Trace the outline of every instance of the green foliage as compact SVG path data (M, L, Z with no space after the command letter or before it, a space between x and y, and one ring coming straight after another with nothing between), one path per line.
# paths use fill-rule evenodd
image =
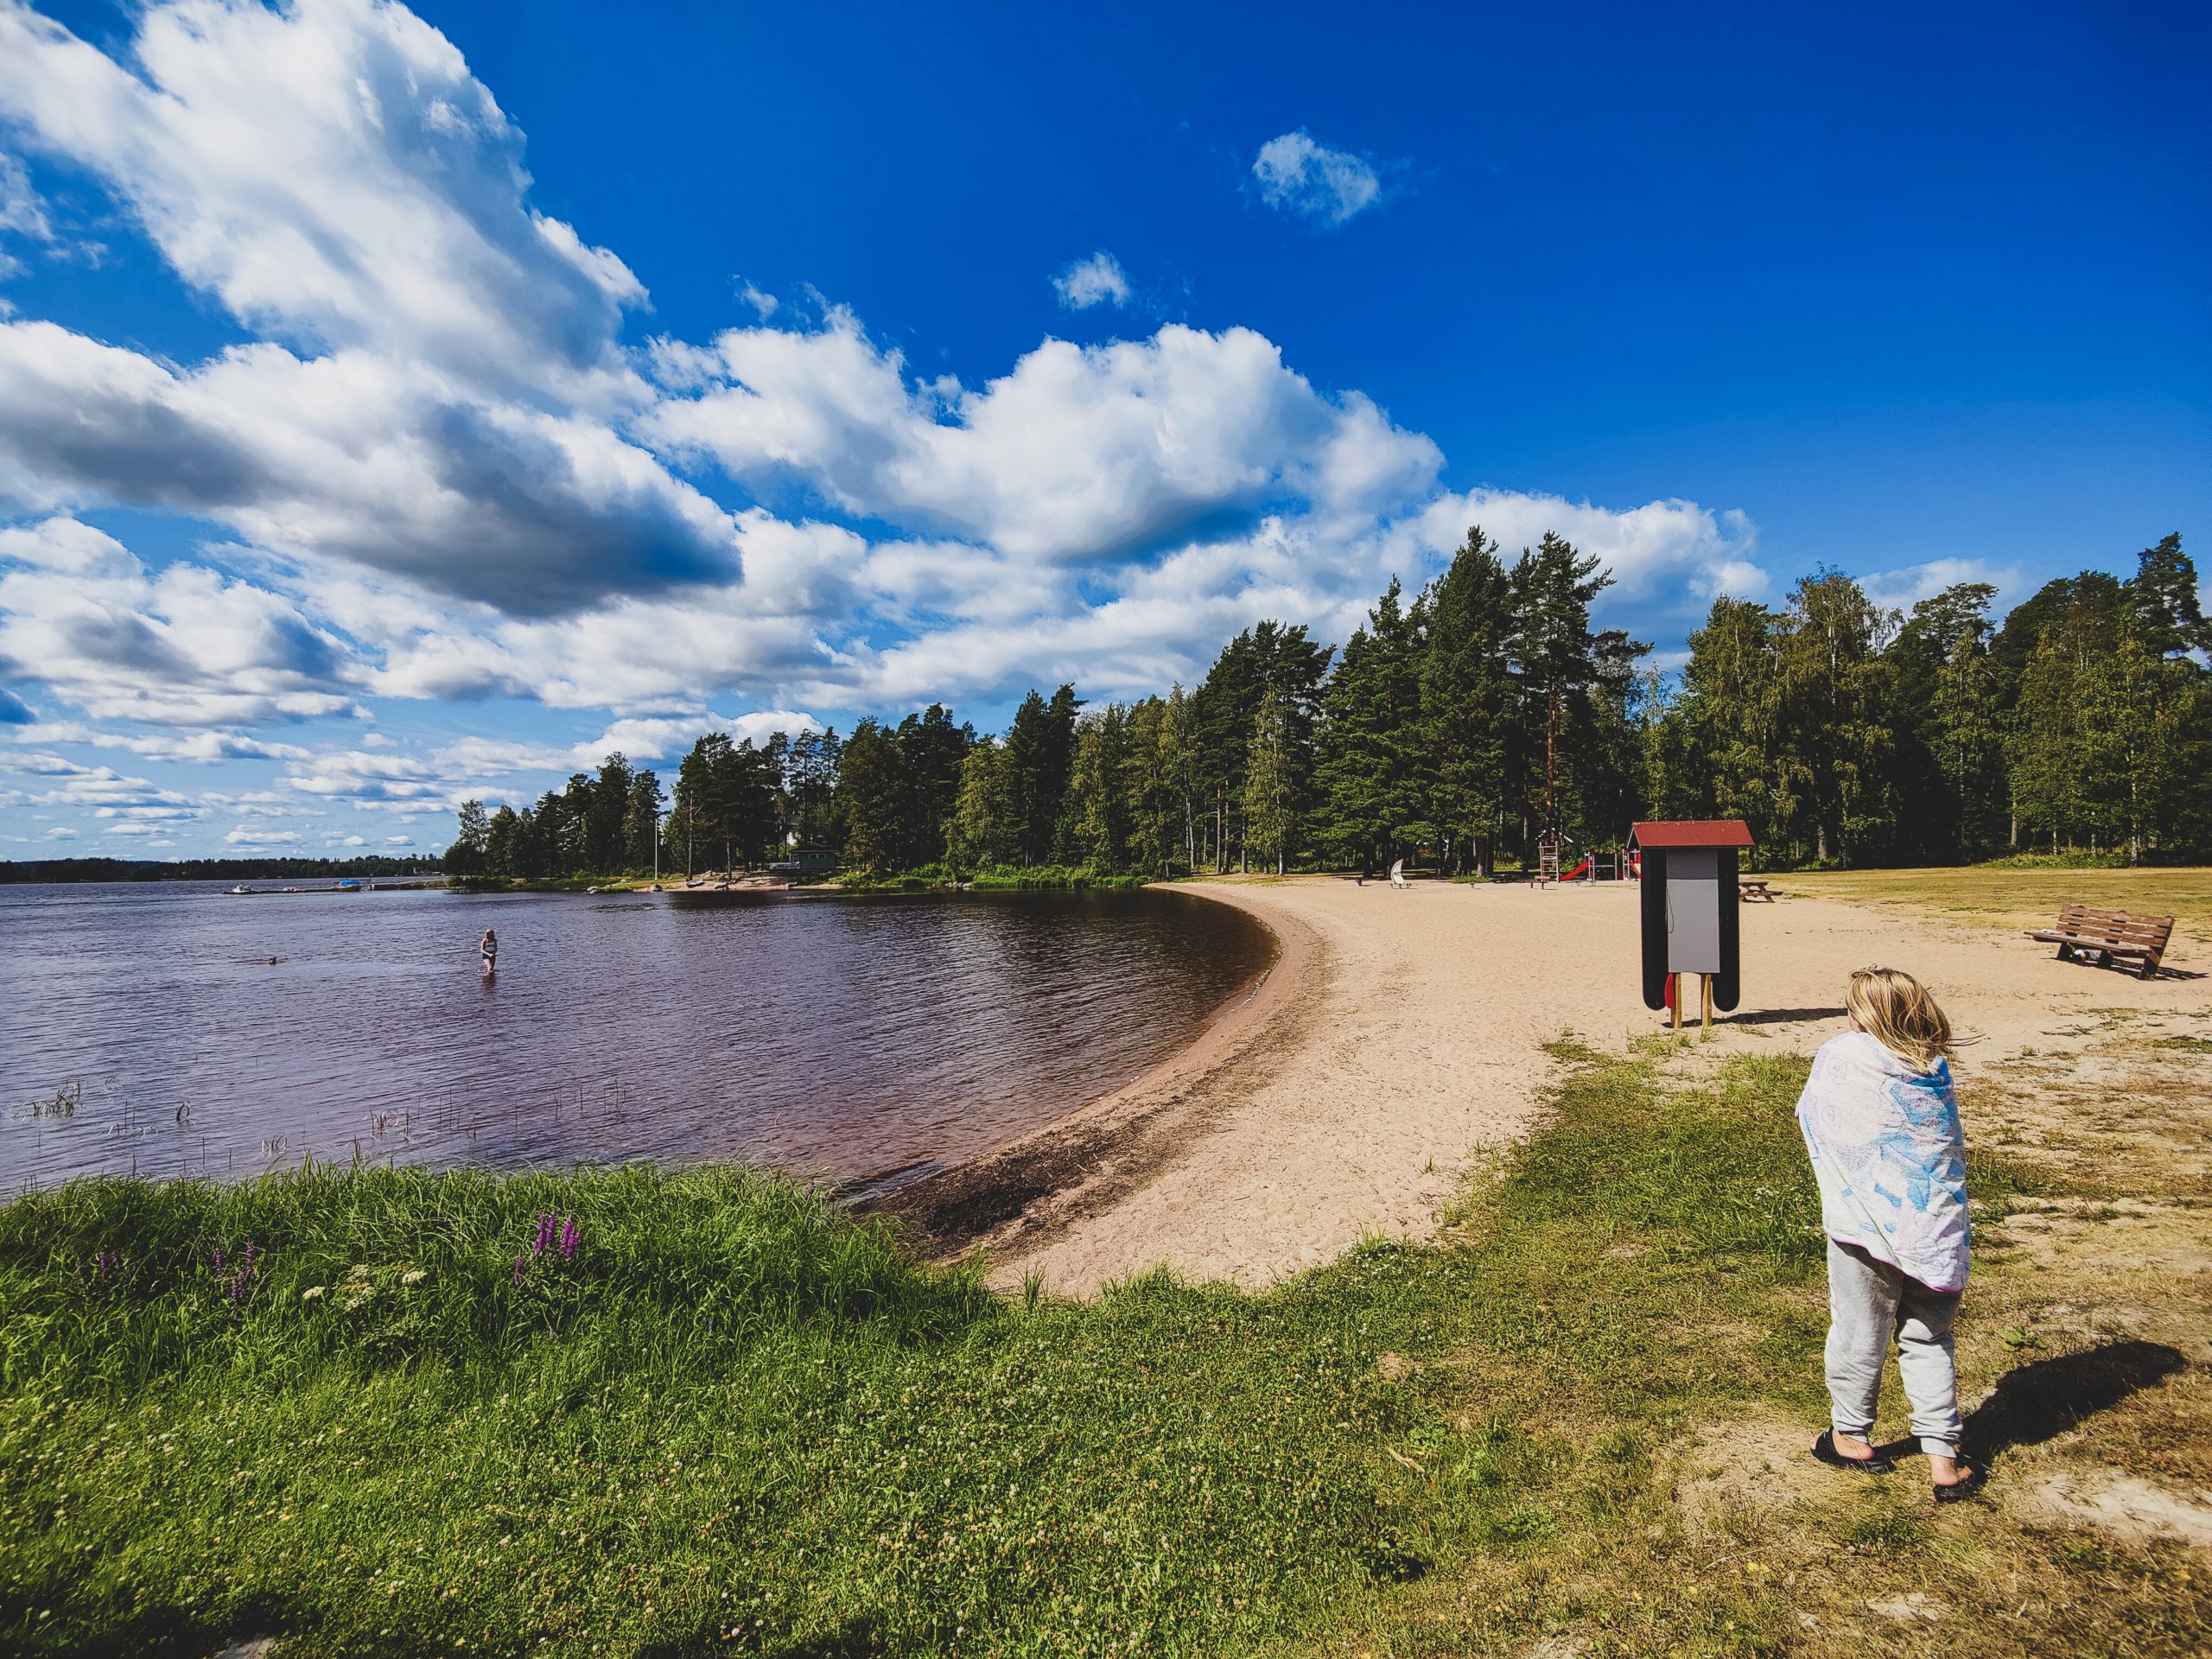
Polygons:
M1082 705L1071 685L1062 684L1049 701L1033 690L1020 706L1007 735L1003 759L1013 821L1010 830L1015 858L1023 864L1045 863L1062 855L1062 826L1068 822L1068 788L1073 768L1077 715Z
M1400 582L1395 577L1362 627L1353 630L1323 691L1318 748L1316 839L1330 855L1370 871L1388 865L1404 838L1429 839L1427 766L1435 741L1424 729L1423 671L1429 658L1429 606L1426 594L1404 606Z
M1290 734L1290 713L1286 698L1272 685L1262 691L1247 757L1243 817L1248 842L1263 868L1272 862L1279 874L1299 834L1300 814L1298 807L1303 791Z
M1458 867L1491 872L1496 845L1512 805L1510 762L1515 751L1510 649L1516 617L1511 583L1491 541L1472 528L1449 568L1426 598L1427 645L1418 665L1420 776L1428 786L1414 810L1404 812L1396 823L1421 825L1423 839L1454 847Z
M1249 760L1264 699L1274 696L1274 721L1290 792L1279 810L1294 821L1306 811L1315 774L1316 728L1332 651L1309 639L1306 628L1264 621L1236 636L1224 648L1192 698L1192 721L1199 863L1219 871L1248 867L1252 849L1248 819Z
M2175 535L2143 551L2131 581L2094 571L2048 583L1991 631L1989 584L1961 583L1920 601L1902 619L1834 571L1805 577L1782 610L1722 595L1694 632L1679 680L1636 666L1648 645L1592 625L1591 607L1611 582L1596 560L1551 533L1507 566L1478 526L1440 577L1408 601L1395 576L1338 655L1297 626L1261 621L1225 645L1198 688L1089 710L1070 683L1026 696L1002 739L982 739L937 703L899 721L752 741L703 735L683 763L664 844L682 866L756 863L791 842L826 844L875 879L944 861L954 871L1079 865L1101 878L1295 866L1319 856L1372 868L1424 854L1450 874L1533 864L1537 834L1554 823L1580 853L1617 845L1637 817L1742 817L1766 867L1948 862L2033 849L2170 861L2212 854L2212 676L2193 566ZM658 781L618 754L526 809L465 804L447 868L461 878L545 878L651 866Z
M1563 830L1583 846L1623 835L1634 810L1632 742L1625 715L1634 661L1651 649L1619 631L1592 631L1590 604L1613 581L1595 556L1583 554L1554 532L1546 531L1535 550L1524 550L1510 574L1511 632L1507 648L1517 704L1508 753L1508 774L1518 781L1517 798L1510 804L1529 828L1522 838L1525 849L1546 827Z

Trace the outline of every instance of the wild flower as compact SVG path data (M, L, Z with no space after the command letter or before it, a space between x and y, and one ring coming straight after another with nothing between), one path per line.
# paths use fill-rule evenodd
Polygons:
M540 1213L537 1237L532 1248L534 1254L542 1255L555 1241L557 1217L550 1214Z
M518 1287L521 1283L526 1266L531 1258L531 1251L525 1250L518 1253L512 1274L511 1283Z
M569 1261L573 1259L580 1240L580 1227L577 1220L573 1215L567 1218L561 1235L560 1248L563 1261Z
M302 1296L302 1300L320 1300L325 1295L326 1287L316 1286L303 1291Z
M251 1284L255 1269L256 1247L250 1238L245 1243L238 1260L238 1265L230 1287L230 1299L234 1306L241 1306L248 1300ZM221 1252L217 1251L217 1266L219 1271L221 1264Z
M401 1284L405 1285L412 1285L420 1281L426 1276L424 1270L417 1268L407 1271L401 1275Z

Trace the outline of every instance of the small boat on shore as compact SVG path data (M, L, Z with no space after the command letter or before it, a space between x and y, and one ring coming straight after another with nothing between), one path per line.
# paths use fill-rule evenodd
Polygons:
M232 895L251 895L256 891L241 882L227 891Z
M740 878L688 883L683 887L670 890L666 895L674 904L685 906L703 906L721 904L741 904L786 893L797 885L793 880L778 875L750 875Z
M359 892L364 890L363 884L359 879L345 878L338 880L334 885L335 890L340 892Z

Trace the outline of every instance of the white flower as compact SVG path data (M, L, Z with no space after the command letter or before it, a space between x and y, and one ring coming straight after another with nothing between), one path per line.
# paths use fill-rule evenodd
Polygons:
M426 1277L424 1270L417 1268L408 1271L401 1275L401 1282L404 1285L413 1285Z
M321 1298L325 1293L325 1287L317 1286L302 1292L302 1300L314 1300Z

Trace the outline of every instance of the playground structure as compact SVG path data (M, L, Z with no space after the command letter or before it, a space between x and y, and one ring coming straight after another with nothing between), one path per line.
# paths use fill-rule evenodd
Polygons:
M1535 881L1539 887L1580 880L1594 883L1637 880L1640 862L1632 849L1589 852L1570 868L1561 869L1569 837L1547 835L1538 840Z
M1636 880L1637 860L1631 852L1625 850L1592 852L1585 855L1581 861L1556 878L1561 881L1587 880L1594 883Z
M1754 845L1747 825L1741 818L1726 820L1638 822L1630 831L1630 852L1642 857L1641 920L1642 990L1647 1007L1669 1010L1676 1030L1684 1024L1683 975L1694 973L1700 976L1702 1024L1709 1029L1716 1003L1725 1013L1737 1007L1740 994L1740 925L1737 871L1738 853Z

